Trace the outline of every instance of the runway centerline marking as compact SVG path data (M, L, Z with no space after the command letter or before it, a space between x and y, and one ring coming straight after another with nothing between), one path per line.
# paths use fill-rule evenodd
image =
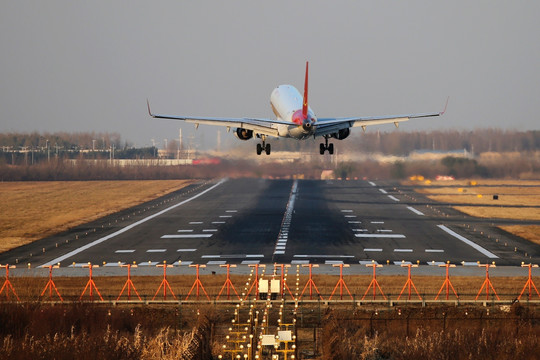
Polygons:
M379 191L384 194L387 194L387 191L383 189L379 188Z
M191 230L186 230L188 229L184 230L178 230L177 232L181 233L192 232L193 232L192 228Z
M209 192L225 182L228 179L221 179L220 181L207 189L190 198L147 217L142 219L119 230L111 234L96 240L70 252L66 254L56 258L42 265L42 267L47 266L54 265L77 254L117 236L130 230L134 228L167 212L185 204Z
M163 253L167 251L167 249L149 249L145 252L150 253Z
M297 180L294 180L291 190L285 213L282 222L276 245L275 244L273 255L283 255L285 251L287 240L288 242L288 235L290 228L291 221L294 208L295 199L297 194L298 182Z
M387 195L390 199L395 201L397 202L401 201L395 197L391 195Z
M133 249L127 249L125 250L116 250L115 253L132 253L136 251Z
M193 221L188 223L191 225L202 224L204 223L201 221Z
M461 241L472 247L486 256L490 258L499 258L498 256L490 252L479 245L468 239L458 234L444 225L437 225L439 228Z

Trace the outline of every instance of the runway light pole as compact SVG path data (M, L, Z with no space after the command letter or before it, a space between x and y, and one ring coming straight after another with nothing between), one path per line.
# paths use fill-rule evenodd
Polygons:
M45 268L49 268L49 278L48 282L45 287L40 296L41 297L44 295L47 290L49 290L49 301L53 300L52 299L52 291L54 287L54 289L61 302L63 302L63 299L60 294L57 288L52 279L52 271L53 267L55 269L59 268L59 264L57 265L42 266Z
M171 288L166 276L166 271L167 267L173 267L173 265L167 265L166 261L164 261L163 264L159 264L155 266L158 267L163 267L163 279L154 296L151 300L154 300L162 287L163 287L163 299L166 300L167 295L167 291L165 290L169 289L175 300L177 299L174 293Z
M339 267L340 269L340 278L332 292L329 298L330 301L331 299L338 287L339 285L340 291L340 300L343 300L343 288L344 286L351 299L353 299L353 297L348 288L344 280L343 279L343 275L342 271L343 267L348 267L351 265L347 264L333 264L333 267Z
M402 263L400 267L407 267L408 269L408 278L397 299L399 300L403 293L406 288L408 288L408 300L411 300L411 286L415 291L418 296L418 297L421 301L422 299L415 286L412 280L411 273L411 267L418 267L418 265L414 264L406 264Z
M485 287L486 291L486 300L489 300L489 290L491 287L498 301L500 299L493 286L491 280L490 282L489 273L489 268L492 267L496 267L495 262L491 263L493 264L478 264L479 267L485 267L486 269L486 276L485 280L476 297L475 300L477 300L481 293L484 287Z
M83 297L86 292L87 289L89 289L89 293L90 301L93 301L93 289L95 289L101 301L103 301L103 299L94 281L93 280L93 267L99 267L99 265L92 265L89 261L88 265L83 265L83 267L85 267L89 268L89 280L86 285L79 299L81 301Z
M302 267L308 267L309 269L309 278L306 284L303 289L303 290L301 294L300 293L299 300L303 295L308 286L309 284L309 288L310 300L312 299L312 289L314 288L316 291L321 300L323 300L323 298L318 289L312 277L312 269L313 267L317 267L320 265L316 264L302 264Z
M528 300L532 299L531 298L532 288L534 288L534 289L540 298L540 294L533 281L532 280L532 267L536 268L540 267L536 264L535 265L531 264L526 264L522 263L520 267L527 267L528 269L528 279L520 294L518 298L519 301L525 290L528 288Z
M123 265L124 264L119 264L120 267L127 267L128 271L127 280L120 293L117 299L117 301L119 300L126 288L127 286L127 293L128 301L130 301L131 295L131 288L134 290L139 300L141 300L141 298L134 285L131 279L131 267L137 267L136 263L132 265L131 264Z
M373 288L373 300L377 299L376 298L376 290L378 289L385 300L387 299L382 290L376 278L376 268L379 267L383 267L383 265L376 264L373 260L372 264L366 264L366 267L372 267L373 269L373 275L372 280L369 285L361 300L365 300L364 299L371 288Z
M5 268L6 270L6 278L4 283L1 289L0 288L0 293L1 295L4 290L6 290L6 297L8 301L9 299L9 293L10 291L14 294L17 299L17 301L21 301L16 293L14 288L11 283L9 279L9 269L12 268L16 268L15 264L11 266L8 264L4 265L0 265L0 268Z
M232 289L240 301L241 299L236 290L230 279L230 267L236 267L236 265L234 264L226 264L224 265L220 265L220 267L226 267L227 271L226 280L219 293L216 299L217 301L226 287L227 289L227 300L230 300L230 291L231 287Z
M204 268L207 266L205 265L195 264L193 265L188 265L191 267L195 267L196 269L196 279L187 296L186 299L187 300L191 294L191 293L196 287L196 293L197 301L199 298L199 289L202 289L208 300L210 300L210 299L199 277L199 268Z
M437 300L442 290L446 287L446 300L449 300L449 288L451 288L453 292L457 299L459 299L459 297L450 280L449 275L449 268L452 267L456 267L456 265L452 264L451 265L449 261L447 261L447 263L443 265L439 265L439 267L445 267L446 269L446 275L445 280L435 298L435 300Z

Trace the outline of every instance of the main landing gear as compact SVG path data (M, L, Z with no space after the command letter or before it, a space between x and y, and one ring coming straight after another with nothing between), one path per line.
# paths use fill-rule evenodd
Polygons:
M333 143L328 144L328 140L329 136L324 136L325 140L325 141L324 145L322 142L320 145L320 154L323 155L327 149L328 151L331 156L334 152L334 148Z
M261 155L262 152L265 151L266 155L270 155L271 151L271 145L265 143L265 139L263 136L262 140L262 144L258 143L256 146L257 155Z

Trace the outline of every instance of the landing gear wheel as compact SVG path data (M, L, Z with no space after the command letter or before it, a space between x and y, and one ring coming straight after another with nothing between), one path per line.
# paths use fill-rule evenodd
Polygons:
M261 155L261 154L263 150L263 148L261 144L257 144L256 147L256 149L257 155Z
M325 136L325 143L321 143L320 146L320 154L323 155L327 149L328 151L331 156L334 152L334 147L332 143L330 144L328 144L328 136Z
M270 144L266 144L265 149L265 151L266 155L270 155L271 151L271 146Z

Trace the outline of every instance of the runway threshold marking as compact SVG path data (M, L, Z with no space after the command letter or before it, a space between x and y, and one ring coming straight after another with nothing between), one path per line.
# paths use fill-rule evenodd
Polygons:
M490 258L499 258L498 256L490 252L484 248L470 240L460 235L447 227L443 225L437 225L439 228L461 241L472 247L486 256Z
M130 230L169 211L174 209L187 203L209 192L225 182L228 179L221 179L220 181L207 189L190 198L147 217L142 219L119 230L111 234L96 240L70 252L66 254L56 258L42 265L42 267L47 266L54 265L77 254L117 236Z

